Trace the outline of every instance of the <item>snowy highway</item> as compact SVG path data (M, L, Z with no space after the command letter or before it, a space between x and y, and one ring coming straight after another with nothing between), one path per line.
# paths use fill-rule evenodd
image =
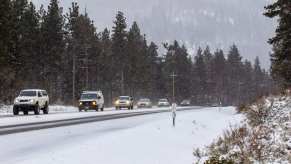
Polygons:
M109 108L104 112L83 112L61 113L54 113L50 115L41 115L33 116L35 115L25 116L17 116L11 117L9 115L0 119L0 135L5 135L9 134L35 130L45 129L57 127L67 126L86 123L117 119L143 115L167 112L169 111L169 108L162 108L144 109L130 110L132 111L125 110L115 111ZM199 107L181 107L177 110L192 110L199 109Z
M191 110L179 111L177 114L177 125L175 129L171 125L171 114L167 112L137 116L90 123L71 126L60 127L0 136L0 163L11 164L52 164L66 164L64 163L76 164L80 163L87 164L94 164L99 163L114 164L118 163L135 164L151 163L155 164L164 163L172 164L193 163L193 158L192 153L194 148L204 147L209 144L231 124L239 123L242 119L241 115L235 114L234 108L228 107L220 110L217 108L202 108Z

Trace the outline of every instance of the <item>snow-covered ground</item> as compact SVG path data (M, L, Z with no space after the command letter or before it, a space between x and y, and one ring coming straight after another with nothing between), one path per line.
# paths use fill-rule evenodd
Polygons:
M50 105L49 107L50 113L60 113L69 112L67 113L73 112L77 112L79 108L71 106L55 105ZM11 105L1 105L0 103L0 116L6 115L10 115L12 114L13 106Z
M234 107L228 107L221 110L217 108L203 108L189 111L177 112L177 125L174 129L171 125L171 113L164 113L134 117L72 126L50 129L22 133L3 136L0 136L0 163L11 164L77 164L81 163L86 164L94 164L98 163L109 164L180 164L189 164L194 162L192 153L194 148L200 148L210 144L226 128L231 124L239 123L243 119L243 115L235 114Z
M216 141L207 148L202 151L204 153L197 153L197 160L200 159L202 163L211 157L222 158L233 161L235 163L273 164L291 164L291 93L289 90L286 95L279 95L266 97L262 97L252 104L240 108L241 112L246 118L241 122L239 126L233 126L225 131L223 136L216 139Z

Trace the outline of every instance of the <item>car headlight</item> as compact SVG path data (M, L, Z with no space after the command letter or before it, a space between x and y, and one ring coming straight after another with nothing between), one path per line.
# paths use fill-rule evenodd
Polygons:
M115 103L117 106L119 104L119 100L118 99Z
M84 104L81 102L79 102L80 107L82 105Z
M32 99L28 101L30 102L28 103L34 103L34 99Z
M128 101L126 101L126 104L129 105L131 103Z
M92 105L96 106L96 104L97 104L95 100L94 102L93 100Z
M14 103L19 103L20 102L17 98L16 100L15 98Z

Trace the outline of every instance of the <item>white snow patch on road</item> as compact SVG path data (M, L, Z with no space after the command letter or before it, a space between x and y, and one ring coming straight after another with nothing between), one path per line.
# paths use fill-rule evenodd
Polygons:
M177 112L177 125L174 129L171 125L171 113L165 113L127 118L65 127L29 132L4 136L0 136L0 163L11 164L67 164L80 164L78 163L89 164L103 163L110 164L165 164L188 164L193 163L194 158L192 154L194 148L201 148L208 145L230 125L238 123L243 119L242 115L235 114L234 108L230 107L220 110L217 108L204 108L197 110Z

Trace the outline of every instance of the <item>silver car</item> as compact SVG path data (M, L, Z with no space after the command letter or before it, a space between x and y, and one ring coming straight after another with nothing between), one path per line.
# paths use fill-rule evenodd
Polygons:
M137 103L138 108L152 108L152 104L151 100L147 98L142 98L144 99L140 99Z
M169 99L167 99L163 98L165 99L160 99L158 102L158 107L169 107L170 105L169 101L167 100Z

